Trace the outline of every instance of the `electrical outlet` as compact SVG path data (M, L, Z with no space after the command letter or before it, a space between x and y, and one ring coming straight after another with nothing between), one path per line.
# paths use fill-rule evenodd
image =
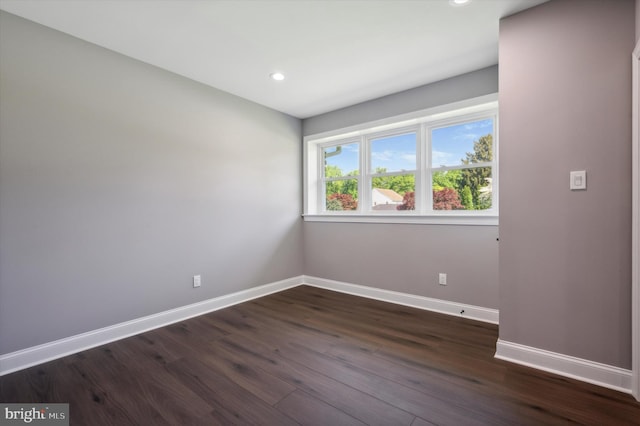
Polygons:
M201 275L197 275L193 276L193 287L196 288L201 286Z
M447 274L445 273L439 273L439 284L442 285L446 286L447 284Z

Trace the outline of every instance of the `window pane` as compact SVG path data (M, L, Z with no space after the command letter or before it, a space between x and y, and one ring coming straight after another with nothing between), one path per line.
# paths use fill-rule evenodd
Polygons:
M484 210L492 208L492 180L491 167L479 167L467 169L457 170L452 170L444 172L434 172L432 176L433 204L433 210Z
M352 143L350 144L327 147L322 150L324 159L325 169L324 173L326 178L346 176L357 176L359 169L359 143Z
M493 160L493 119L484 119L476 121L464 123L435 129L431 131L432 145L432 167L454 166L464 164L470 164L480 162L489 162Z
M372 210L415 210L415 174L407 174L404 175L372 177Z
M358 204L358 179L343 179L325 183L325 192L326 196L325 207L325 211L340 211L357 210Z
M416 169L416 133L406 133L408 134L397 135L371 140L370 144L371 156L371 172L378 173L404 171L412 171Z

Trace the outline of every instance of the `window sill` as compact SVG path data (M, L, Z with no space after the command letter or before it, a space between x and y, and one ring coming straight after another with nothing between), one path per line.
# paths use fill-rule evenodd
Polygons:
M451 214L447 215L432 215L428 216L414 215L366 215L344 214L304 214L303 217L305 222L341 222L364 223L381 223L404 224L454 225L493 226L497 226L499 223L499 216L477 215L455 215Z

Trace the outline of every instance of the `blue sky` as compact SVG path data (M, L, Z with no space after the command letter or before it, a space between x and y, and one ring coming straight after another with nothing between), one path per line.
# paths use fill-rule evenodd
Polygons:
M493 119L485 119L477 121L460 124L452 126L434 129L432 132L432 167L445 166L452 166L461 164L461 160L466 158L466 152L473 153L473 143L481 137L493 132Z
M461 159L466 158L466 152L473 152L473 143L481 137L493 132L493 119L484 119L482 120L433 129L432 134L432 167L461 165ZM416 135L411 133L372 140L371 151L371 159L372 171L381 166L389 171L416 170ZM338 166L345 174L358 168L358 145L354 144L344 145L340 154L327 159L327 164ZM328 153L335 149L329 148Z

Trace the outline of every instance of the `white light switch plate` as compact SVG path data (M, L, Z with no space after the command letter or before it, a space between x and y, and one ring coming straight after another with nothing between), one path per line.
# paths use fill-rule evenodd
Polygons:
M570 171L570 190L587 190L586 175L586 171Z
M445 273L439 273L439 284L442 285L447 285L447 274Z

